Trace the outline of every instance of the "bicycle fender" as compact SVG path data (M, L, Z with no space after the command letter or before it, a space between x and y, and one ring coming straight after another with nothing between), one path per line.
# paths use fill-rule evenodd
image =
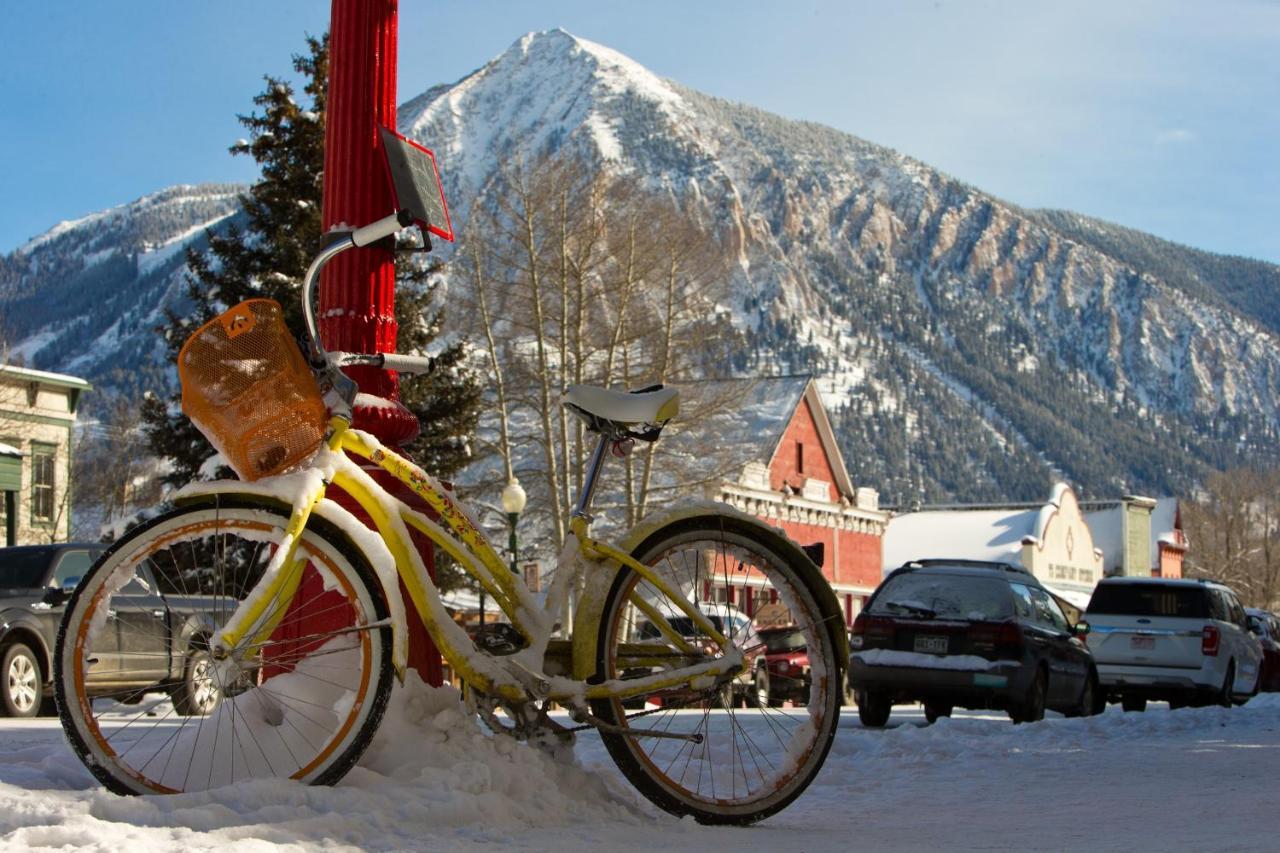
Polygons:
M332 500L325 498L315 505L313 513L334 526L346 544L367 561L379 583L391 619L392 635L392 662L401 680L406 672L408 633L405 612L393 556L375 531L370 530L350 512ZM193 483L184 488L172 498L176 505L183 506L219 498L233 498L261 504L283 512L287 517L294 507L281 497L278 490L257 483L234 480ZM353 536L351 531L358 531L369 534Z
M842 672L847 668L850 653L843 609L834 591L820 569L798 544L781 529L724 503L707 500L690 500L675 504L669 508L644 518L627 533L618 547L630 554L647 538L662 528L676 522L697 518L712 520L717 517L730 516L741 522L752 525L780 552L792 556L799 572L808 582L816 598L816 602L825 621L834 626L832 633L836 644L837 662Z

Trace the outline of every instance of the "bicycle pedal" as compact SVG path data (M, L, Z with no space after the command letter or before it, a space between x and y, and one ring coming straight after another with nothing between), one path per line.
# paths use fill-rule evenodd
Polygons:
M525 648L527 644L524 637L512 626L506 623L492 623L484 626L475 633L473 640L477 647L489 655L501 657L513 654Z

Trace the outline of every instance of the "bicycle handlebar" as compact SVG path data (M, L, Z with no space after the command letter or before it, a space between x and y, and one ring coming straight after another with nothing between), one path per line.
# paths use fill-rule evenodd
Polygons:
M325 388L325 397L332 413L346 412L349 420L351 406L358 390L355 383L339 371L338 367L349 365L367 365L412 375L430 373L435 367L435 359L390 353L378 354L327 353L321 343L315 314L313 292L321 270L333 258L349 249L367 246L391 235L412 223L412 214L402 211L350 232L331 234L331 242L322 249L312 261L304 276L301 289L304 323L309 345L308 358Z
M340 366L372 366L413 375L430 373L436 368L435 358L388 353L366 354L356 354L344 352L332 352L327 354L330 359Z

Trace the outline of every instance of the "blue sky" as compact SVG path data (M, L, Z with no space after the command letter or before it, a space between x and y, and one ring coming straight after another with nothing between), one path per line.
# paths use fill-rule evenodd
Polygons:
M559 27L622 51L656 72L700 90L792 117L821 122L906 153L1019 205L1072 209L1201 248L1280 261L1280 0L1079 0L1069 3L948 0L737 2L651 0L645 4L401 0L400 101L437 83L454 81L499 53L526 31ZM330 3L295 0L184 2L62 0L57 3L7 4L0 44L0 252L7 252L58 222L127 201L172 184L253 179L253 162L227 154L227 146L243 133L234 116L250 110L264 73L287 75L290 54L302 50L304 34L326 28Z

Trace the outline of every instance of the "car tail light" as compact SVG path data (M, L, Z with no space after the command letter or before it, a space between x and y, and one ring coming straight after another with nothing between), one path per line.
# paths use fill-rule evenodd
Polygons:
M892 638L894 633L894 625L892 620L881 617L869 616L864 612L856 617L852 628L850 645L855 650L867 648L872 641L884 641Z
M997 653L1003 656L1017 657L1022 653L1023 637L1019 625L1014 622L1003 622L1001 623L975 623L970 626L967 633L968 638L975 651Z
M1220 633L1218 628L1213 625L1207 625L1203 628L1202 635L1202 645L1201 650L1203 655L1210 656L1217 656L1220 648Z

